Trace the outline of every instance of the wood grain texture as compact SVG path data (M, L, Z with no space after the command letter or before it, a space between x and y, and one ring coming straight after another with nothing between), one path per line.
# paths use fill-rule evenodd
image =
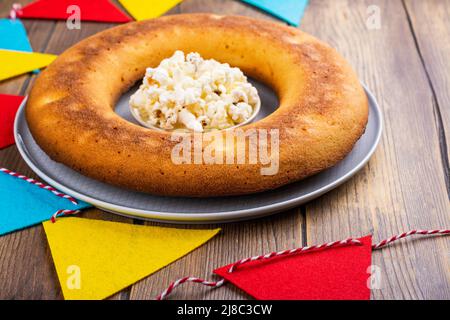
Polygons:
M406 10L416 42L417 48L421 57L423 66L426 72L433 95L433 102L435 110L435 119L436 125L439 130L439 137L441 152L441 160L444 171L448 195L450 199L450 173L449 165L450 149L448 146L450 139L450 40L450 1L446 0L432 0L428 1L412 0L404 1Z
M306 243L311 244L373 233L375 241L411 228L449 227L450 211L445 159L450 121L448 84L450 67L448 59L450 48L441 40L449 38L449 1L391 0L354 1L350 0L312 0L303 20L301 28L328 42L350 60L363 81L367 83L379 100L385 116L385 129L381 145L372 160L355 178L334 191L303 207L259 220L222 225L220 235L185 257L112 297L112 299L152 299L172 281L182 276L191 275L214 279L210 270L244 257L299 246ZM382 277L381 290L373 290L372 299L450 298L450 239L442 237L419 241L409 240L374 253L374 263L381 268ZM0 299L62 299L56 274L42 227L38 226L0 237ZM82 22L82 30L67 30L63 21L23 20L35 51L58 54L85 37L112 26L104 23ZM186 0L168 13L206 12L243 15L278 21L267 14L234 0ZM247 295L230 285L214 290L186 283L183 288L173 294L172 299L248 299ZM36 177L19 156L16 146L0 150L0 165ZM0 93L27 94L36 75L24 75L0 83ZM370 31L366 28L367 6L377 4L381 10L382 29ZM143 222L121 217L93 209L83 214L84 217L142 224ZM32 1L2 0L0 4L0 16L6 16L13 2L27 3ZM210 228L214 226L175 226L189 228Z
M307 225L308 243L317 243L344 238L349 235L363 235L374 232L374 240L380 240L392 235L414 228L431 228L449 226L450 209L441 159L438 131L435 119L432 94L414 42L402 2L388 0L352 1L340 0L336 1L313 1L303 21L302 28L328 42L335 47L352 63L361 78L374 92L384 112L385 128L381 144L372 160L356 177L344 185L307 206ZM449 258L450 238L441 238L418 241L407 241L374 253L372 262L381 268L381 289L372 291L373 299L445 299L450 297L450 269ZM369 30L366 26L368 5L377 5L381 10L381 30Z

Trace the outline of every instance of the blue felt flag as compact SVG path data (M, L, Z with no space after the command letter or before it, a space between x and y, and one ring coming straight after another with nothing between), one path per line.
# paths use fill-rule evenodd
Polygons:
M308 4L308 0L245 0L241 0L249 4L257 7L292 25L297 26L299 25L302 18L305 10Z
M28 227L50 219L54 213L61 209L74 210L83 209L91 206L87 203L77 200L78 204L74 204L68 199L60 197L48 190L39 187L22 179L12 176L4 172L0 171L0 235L8 233Z
M21 21L17 19L0 19L0 49L3 49L21 51L32 52L32 48L27 36L26 31Z

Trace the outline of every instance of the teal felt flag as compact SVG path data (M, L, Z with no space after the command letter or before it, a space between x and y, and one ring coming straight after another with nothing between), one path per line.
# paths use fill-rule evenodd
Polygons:
M308 4L308 0L241 0L244 2L257 7L282 20L286 22L291 25L298 26L306 8Z
M60 197L50 191L39 187L24 180L10 175L4 172L0 171L0 235L8 233L28 227L50 219L54 213L61 209L76 210L91 207L87 203L77 200L78 204L74 204L68 199Z
M32 48L27 36L26 31L21 21L17 19L0 19L0 49L3 49L21 51L32 52Z

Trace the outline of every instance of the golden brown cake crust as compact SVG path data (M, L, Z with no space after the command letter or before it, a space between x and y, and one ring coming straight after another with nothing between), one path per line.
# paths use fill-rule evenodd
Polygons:
M336 164L348 154L363 133L368 119L368 101L355 73L346 61L332 48L300 30L275 23L238 16L220 16L209 14L187 14L169 16L147 21L125 24L99 33L73 46L56 59L38 78L30 94L26 109L27 120L33 136L42 149L54 160L62 163L90 177L115 185L154 194L182 196L211 196L253 193L275 188L304 178ZM270 116L240 129L279 129L280 142L279 169L277 175L261 176L260 164L221 165L217 164L174 164L171 159L171 150L177 142L171 141L170 133L147 129L126 121L113 111L117 98L143 77L146 67L154 67L177 50L198 52L205 58L212 58L240 68L248 75L269 84L277 93L280 100L280 107Z

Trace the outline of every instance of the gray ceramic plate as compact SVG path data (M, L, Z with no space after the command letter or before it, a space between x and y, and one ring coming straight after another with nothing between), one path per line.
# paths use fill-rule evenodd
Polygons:
M382 130L382 117L379 107L372 94L366 89L370 104L369 120L365 133L357 143L351 153L337 165L310 178L273 190L253 195L199 199L154 196L123 189L94 180L78 173L62 164L52 161L40 148L33 139L26 122L24 110L25 101L20 108L15 119L15 137L18 149L27 164L47 183L64 192L104 210L123 215L143 219L174 223L206 223L225 222L255 218L275 213L297 206L320 196L348 180L366 164L375 150L380 138ZM260 84L253 82L257 87L263 101L260 113L255 121L271 113L279 103L273 92ZM122 97L116 107L116 112L130 121L136 123L128 109L128 98L134 88Z

